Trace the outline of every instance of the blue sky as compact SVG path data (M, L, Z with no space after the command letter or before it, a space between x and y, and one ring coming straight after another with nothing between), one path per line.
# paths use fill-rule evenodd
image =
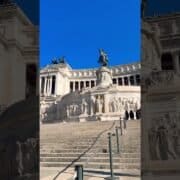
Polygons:
M39 23L39 18L40 20L39 13L39 9L40 1L38 0L11 0L12 2L16 2L23 10L30 19L35 25L38 25Z
M40 3L40 40L41 54L40 52L41 61L40 65L43 66L50 63L53 58L57 58L62 56L66 57L68 63L74 68L84 68L97 67L98 53L98 49L102 48L107 52L109 59L109 64L112 65L124 64L139 61L140 57L140 0L128 0L124 1L118 0L58 0L49 1L45 0Z
M148 16L151 16L155 14L161 14L161 15L170 13L179 12L180 12L180 0L147 0L147 3L148 7L146 12Z
M73 68L81 68L96 67L98 58L98 49L103 48L108 53L110 65L124 64L139 61L140 57L140 0L127 0L123 1L119 0L55 0L51 1L45 0L40 0L40 65L43 66L50 63L53 58L57 58L65 55L68 62ZM180 0L148 0L147 16L151 16L154 14L165 14L175 12L180 12ZM15 0L23 9L35 25L39 25L39 0Z

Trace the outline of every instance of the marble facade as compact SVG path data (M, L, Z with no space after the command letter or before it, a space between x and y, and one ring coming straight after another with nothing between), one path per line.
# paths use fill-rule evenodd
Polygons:
M38 94L39 90L38 89L38 73L36 73L34 79L36 79L36 88L31 86L31 81L26 80L29 79L29 70L31 71L32 69L37 71L38 67L38 56L39 52L38 41L38 27L33 24L19 7L13 4L9 5L0 5L0 84L3 84L0 89L0 114L6 108L15 103L25 99L32 94Z
M0 166L2 170L0 172L0 179L38 179L39 161L39 99L37 96L39 92L38 81L38 58L39 60L38 26L34 25L21 8L15 3L11 1L0 1L0 81L1 85L0 90L0 157ZM34 12L34 6L30 9Z
M161 16L144 19L142 29L142 45L143 49L142 58L141 86L142 90L141 96L142 102L141 106L142 118L142 166L141 164L143 179L153 179L152 175L161 175L168 174L169 176L180 172L180 150L179 146L180 140L180 126L179 122L180 118L180 73L179 69L180 65L180 49L178 36L180 32L180 26L179 22L180 18L180 14L173 14L175 15Z
M41 70L40 77L41 108L41 122L51 122L55 120L60 121L80 121L103 120L119 120L120 117L124 118L125 112L131 113L131 118L134 119L138 117L137 113L140 108L140 64L136 63L127 65L110 67L102 67L95 69L90 69L74 70L66 63L59 63L61 64L51 65L47 66Z

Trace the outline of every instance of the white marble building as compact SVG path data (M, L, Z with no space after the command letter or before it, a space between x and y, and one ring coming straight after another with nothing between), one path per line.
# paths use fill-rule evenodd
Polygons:
M56 64L48 65L40 70L40 91L41 97L54 96L61 96L69 93L75 91L80 91L84 88L92 87L96 86L97 80L96 72L99 68L89 69L72 69L69 64L65 63L59 63L61 64ZM122 65L110 67L111 72L112 74L112 78L113 84L115 84L119 86L139 86L140 84L140 63L136 63L132 64ZM62 83L57 83L60 82Z
M7 107L15 103L25 99L33 94L39 93L37 84L38 80L37 72L38 66L38 56L39 52L38 41L38 27L33 24L19 7L14 4L10 4L6 5L1 4L0 7L0 82L1 86L0 91L0 113Z
M138 63L129 64L110 67L105 67L90 69L72 69L69 64L65 63L55 64L49 65L41 69L40 74L40 83L41 105L41 120L45 122L50 122L54 120L63 121L71 121L102 120L107 120L118 119L125 114L125 110L129 114L131 111L131 118L137 118L137 112L140 108L140 64Z

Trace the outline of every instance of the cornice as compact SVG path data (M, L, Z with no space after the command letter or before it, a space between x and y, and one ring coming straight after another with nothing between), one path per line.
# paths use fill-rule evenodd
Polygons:
M111 66L110 69L112 73L113 76L125 75L130 74L136 73L140 71L141 67L140 63L131 63L133 64L119 65L115 66ZM99 68L94 68L92 69L77 69L73 70L73 69L68 71L70 80L71 79L81 79L96 78L96 72L98 69ZM51 66L46 66L46 67L41 69L40 72L42 74L51 73L55 73L53 72L59 73L57 72L63 73L63 70L59 70L54 64L53 66L49 65Z
M157 22L164 21L173 20L177 18L180 18L180 12L176 12L178 13L166 14L168 15L162 15L154 16L146 17L145 20L149 22Z
M5 18L10 19L16 16L17 17L20 19L23 24L27 25L34 26L27 16L24 13L18 6L14 5L10 5L8 6L0 6L0 18Z

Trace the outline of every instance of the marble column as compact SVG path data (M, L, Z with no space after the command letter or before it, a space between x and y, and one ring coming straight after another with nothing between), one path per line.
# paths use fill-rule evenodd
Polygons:
M49 87L50 85L49 90L49 95L51 95L52 89L52 75L50 78L50 83Z
M157 32L157 36L160 36L160 28L158 23L156 23L155 25L154 23L155 29L156 34Z
M134 115L134 119L137 119L136 115L136 111L133 111Z
M132 85L131 84L130 80L130 76L127 76L128 82L128 86Z
M137 86L136 75L133 76L134 80L134 85Z
M122 85L123 87L125 83L124 82L124 77L120 77L122 78Z
M81 89L80 85L81 87L80 82L80 81L78 81L78 88L79 92Z
M73 82L73 93L75 90L75 81L71 81Z
M59 92L59 85L62 85L58 83L59 81L59 74L56 74L56 79L55 83L56 81L55 90L56 95L60 94L59 93L58 90Z
M44 95L46 95L47 90L46 92L47 87L46 89L47 83L47 77L45 77L44 90Z
M180 74L178 73L180 73L180 69L179 58L179 52L174 52L173 55L173 60L176 73Z
M178 28L176 24L176 21L174 19L172 22L172 28L173 34L177 34Z
M104 94L103 99L104 97L104 113L108 113L109 111L109 109L108 106L109 108L108 103L109 105L108 101L107 94Z
M93 96L91 96L90 101L90 114L93 115L95 110L94 111L95 107L95 100Z
M41 91L42 93L41 87L42 89L42 84L41 86L42 81L42 77L40 77L39 84L39 93L40 97L42 94Z
M47 88L47 95L49 96L50 83L50 77L48 77Z
M49 90L50 78L48 76L47 81L47 87L46 94L49 95Z
M47 96L48 94L48 90L49 82L49 78L47 76L46 81L47 81L46 84L46 92L45 92Z

